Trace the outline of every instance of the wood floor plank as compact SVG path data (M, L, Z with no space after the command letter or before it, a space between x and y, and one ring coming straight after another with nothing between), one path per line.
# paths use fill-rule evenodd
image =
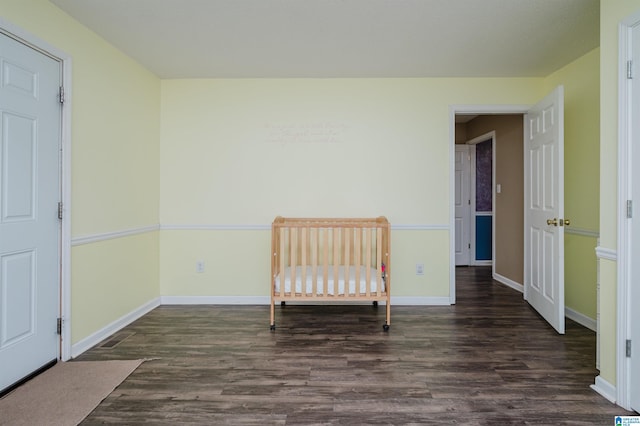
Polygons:
M384 333L385 310L368 305L288 306L276 309L276 331L269 331L269 306L161 306L81 355L78 360L149 358L92 412L81 424L153 424L314 425L345 424L586 425L612 425L614 415L631 415L588 388L598 374L595 365L595 333L567 319L566 335L558 335L523 299L521 294L492 280L490 268L457 268L456 306L392 306L392 327Z

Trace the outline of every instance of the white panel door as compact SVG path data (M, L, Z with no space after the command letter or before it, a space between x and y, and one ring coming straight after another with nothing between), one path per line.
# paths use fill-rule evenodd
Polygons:
M564 196L563 192L564 184L563 150L564 138L564 104L563 87L559 86L525 115L525 145L524 149L525 189L525 221L524 298L562 335L565 329L564 284Z
M469 145L455 145L455 198L454 202L455 208L455 266L466 265L470 265L470 222L471 218L470 193L470 172L469 149Z
M630 262L630 275L628 279L629 287L629 299L633 302L628 305L629 319L629 330L630 338L633 343L629 363L629 391L630 405L633 410L640 412L640 310L637 306L637 302L640 298L640 264L637 260L640 256L640 171L637 166L640 162L640 121L638 117L640 113L640 83L637 78L640 68L637 64L640 60L640 24L632 28L631 40L633 72L634 78L628 81L631 85L631 106L629 116L631 116L631 165L628 169L631 174L630 182L631 198L633 205L632 217L629 226L631 230L630 242L630 252L627 258Z
M5 389L59 356L59 340L56 328L60 305L59 294L60 271L59 266L59 221L57 215L58 202L60 198L59 169L59 158L61 135L61 107L58 97L61 75L59 62L5 35L0 33L0 367L0 390Z

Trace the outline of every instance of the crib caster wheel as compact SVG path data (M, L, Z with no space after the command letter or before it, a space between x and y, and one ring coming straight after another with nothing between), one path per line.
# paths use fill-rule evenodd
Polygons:
M270 326L270 330L273 331L277 328L276 327L275 324L271 324Z
M376 308L378 307L378 301L373 301L373 307Z
M390 326L388 324L384 324L383 326L383 330L386 332L388 331Z

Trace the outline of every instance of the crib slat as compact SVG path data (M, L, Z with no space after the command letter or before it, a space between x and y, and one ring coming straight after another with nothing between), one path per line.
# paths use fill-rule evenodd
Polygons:
M296 293L296 268L297 262L296 258L297 254L297 236L298 228L291 228L290 231L290 247L289 245L290 263L289 261L290 267L291 297L295 297Z
M339 265L340 247L340 243L339 228L335 227L337 228L333 228L333 242L332 246L333 254L333 282L334 286L333 293L335 297L340 297L339 288Z
M308 228L301 228L300 233L301 258L300 262L301 270L301 292L304 296L308 295L306 281L307 283L307 236Z
M370 298L371 292L371 240L372 236L371 235L371 228L366 228L366 248L365 250L366 258L365 262L366 266L366 296Z
M361 295L361 288L360 284L361 280L361 256L362 244L361 240L362 228L356 228L355 231L354 252L355 280L357 288L356 293L357 295Z
M344 260L343 258L344 271L344 275L345 297L351 294L350 287L350 254L351 238L352 228L345 228L343 234Z
M311 246L312 268L312 290L313 296L317 296L317 277L318 255L318 229L313 227L310 231Z
M328 293L328 245L329 247L328 237L329 233L327 228L321 228L323 236L323 255L322 259L323 281L323 294L325 298Z

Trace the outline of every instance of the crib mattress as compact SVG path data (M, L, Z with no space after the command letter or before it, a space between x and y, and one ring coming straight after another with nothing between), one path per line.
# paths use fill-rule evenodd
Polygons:
M348 281L348 294L357 294L356 277L356 266L349 266ZM322 267L317 267L317 280L316 295L324 295L324 271ZM358 293L365 294L367 290L366 266L360 266L359 288ZM334 295L335 286L334 283L334 268L331 264L328 269L327 286L327 295ZM345 295L345 266L339 266L338 283L338 295ZM313 283L312 266L306 266L306 281L305 286L306 294L313 294ZM302 293L302 275L303 269L300 265L295 268L295 293ZM286 266L284 274L284 293L290 293L292 288L291 281L291 268ZM374 293L378 291L377 272L375 268L370 268L371 277L370 292ZM275 292L279 293L282 280L279 273L275 278ZM383 293L385 289L384 278L383 277L380 289Z

